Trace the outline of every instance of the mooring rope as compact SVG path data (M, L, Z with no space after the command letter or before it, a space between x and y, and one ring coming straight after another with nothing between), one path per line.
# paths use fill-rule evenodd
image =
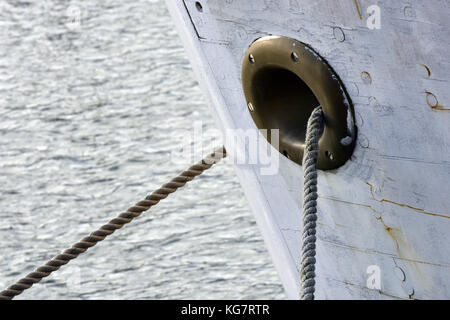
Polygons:
M322 109L320 105L314 109L309 119L307 124L306 143L302 165L303 169L303 227L302 238L301 261L300 279L301 291L301 300L314 300L315 282L316 229L317 213L317 172L318 144L323 132L324 122Z
M43 278L48 276L59 268L97 244L115 231L131 221L169 195L177 190L212 166L226 156L226 150L222 147L217 149L203 160L192 166L169 182L163 185L148 196L143 200L137 203L92 233L41 266L0 293L0 300L9 300L20 294L25 290L33 286L34 283L40 282Z

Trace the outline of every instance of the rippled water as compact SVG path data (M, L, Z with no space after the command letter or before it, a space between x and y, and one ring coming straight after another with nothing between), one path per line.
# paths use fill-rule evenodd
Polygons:
M26 1L10 0L0 2L0 219L0 284L3 288L84 236L184 169L184 165L171 162L171 151L179 141L179 135L189 131L195 121L202 120L205 129L215 127L169 15L162 1L137 0L133 1L107 0L91 3L87 1L72 1L54 0ZM235 299L284 298L285 295L230 162L226 160L142 216L19 297L29 299ZM78 8L81 14L81 26L77 28L77 19L68 19Z

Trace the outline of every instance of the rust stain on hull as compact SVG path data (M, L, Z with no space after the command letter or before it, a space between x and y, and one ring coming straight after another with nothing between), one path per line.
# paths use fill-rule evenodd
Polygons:
M406 259L410 260L412 258L403 256L404 255L400 253L400 243L402 242L407 243L404 241L399 241L401 238L401 230L397 228L393 228L386 225L382 218L382 217L377 218L377 219L383 226L385 230L395 243L398 254L402 259Z
M426 91L426 100L427 104L431 109L435 110L446 111L450 111L450 108L446 108L439 104L439 102L436 96L432 93L428 91Z
M431 72L430 68L426 65L424 64L420 64L421 66L425 68L427 72L428 78L431 77Z
M362 20L362 15L359 7L358 0L353 1L355 2L356 9L359 16L360 20Z
M346 204L360 206L370 209L372 212L377 213L377 212L374 208L369 205L358 203L347 201L335 198L329 197L327 197L319 195L319 198L334 201L344 203Z
M396 202L391 200L385 199L378 200L375 196L373 191L373 187L370 183L366 182L370 189L371 197L376 201L383 203L388 203L413 210L413 211L424 214L444 218L450 219L450 216L445 215L445 214L429 212L426 211L422 208L417 208L409 205Z
M408 270L414 275L414 279L421 282L421 288L429 291L432 286L432 282L428 274L422 270L419 260L420 260L416 252L413 248L408 242L400 228L394 228L389 226L383 221L382 217L376 218L383 226L385 230L396 246L396 250L399 258L400 258L407 263L409 267ZM409 299L414 299L413 298L414 293L409 295ZM411 274L405 278L410 278Z

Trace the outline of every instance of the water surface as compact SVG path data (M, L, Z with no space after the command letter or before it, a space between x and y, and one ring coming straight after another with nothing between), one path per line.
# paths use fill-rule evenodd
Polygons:
M108 0L92 2L84 1L42 0L34 2L9 0L0 2L0 242L0 288L5 287L86 235L184 169L184 165L171 161L171 151L179 142L180 136L191 129L195 121L202 121L205 130L216 127L163 1L136 0L132 1ZM25 299L261 299L286 298L229 159L226 160L178 192L19 297ZM81 11L80 29L69 17L75 8Z

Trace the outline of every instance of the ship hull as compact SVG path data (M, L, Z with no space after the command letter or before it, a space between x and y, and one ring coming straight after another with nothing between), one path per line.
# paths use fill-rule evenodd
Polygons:
M340 78L351 100L358 134L353 154L345 164L337 169L319 172L318 184L319 188L317 234L316 299L450 299L450 293L450 86L450 63L448 59L450 31L450 3L441 0L400 2L378 1L379 12L366 1L308 1L304 0L276 1L166 0L200 83L210 102L212 114L222 132L231 129L255 129L242 88L241 66L247 50L254 40L269 35L286 36L308 44L324 58ZM289 298L297 299L299 295L299 268L301 245L301 193L303 180L301 166L280 155L277 174L262 174L259 165L237 164L236 171ZM247 150L232 150L237 146L225 145L230 154Z

